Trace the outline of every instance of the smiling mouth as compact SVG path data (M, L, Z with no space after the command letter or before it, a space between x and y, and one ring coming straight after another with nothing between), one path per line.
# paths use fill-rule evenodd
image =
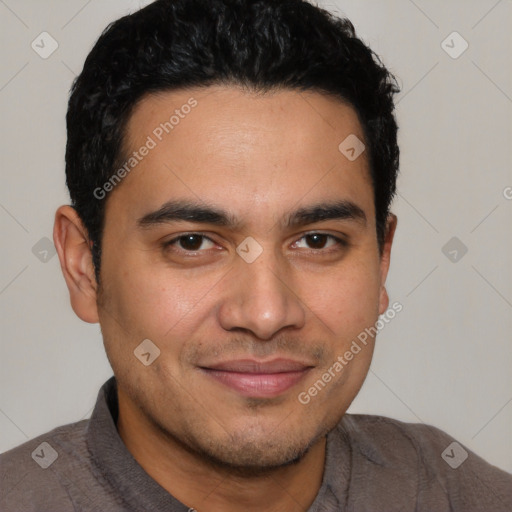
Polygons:
M269 398L281 395L304 379L313 366L293 360L281 359L265 362L246 359L219 363L208 367L199 367L204 374L225 386L230 388L243 396L257 398Z

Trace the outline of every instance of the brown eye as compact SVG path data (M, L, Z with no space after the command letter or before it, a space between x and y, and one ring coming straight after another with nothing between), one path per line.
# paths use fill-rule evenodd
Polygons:
M343 240L335 236L323 233L311 233L305 235L293 245L297 246L295 247L315 250L319 250L328 249L332 247L337 245L340 247L346 246L346 242Z
M329 238L329 236L328 235L320 234L312 234L310 235L306 235L305 238L310 248L317 249L323 249L326 244Z
M179 236L165 244L166 247L171 247L177 250L180 250L184 252L191 252L202 251L210 249L214 246L214 242L204 235L192 233Z
M179 243L180 247L186 250L193 251L198 251L201 246L203 241L203 237L199 235L186 235L179 238Z

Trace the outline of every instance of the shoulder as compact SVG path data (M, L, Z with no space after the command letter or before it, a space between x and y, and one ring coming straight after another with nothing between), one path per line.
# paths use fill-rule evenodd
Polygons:
M418 502L435 503L446 501L447 510L486 510L491 511L512 510L512 475L488 463L442 430L431 425L415 423L407 423L382 416L347 414L337 426L338 434L346 437L356 458L370 471L386 480L385 473L392 474L410 482L411 490L416 488L416 498Z
M88 463L88 454L85 440L88 420L84 420L79 422L59 427L22 444L0 455L0 476L1 480L0 509L6 512L17 510L31 511L40 510L73 510L72 505L64 479L66 474L70 475L75 466Z
M416 459L421 456L434 456L436 460L440 457L441 453L454 439L440 429L428 424L414 423L408 423L382 416L358 414L346 414L337 428L346 432L357 445L363 449L374 449L376 453L388 460L398 457L402 460L404 456Z

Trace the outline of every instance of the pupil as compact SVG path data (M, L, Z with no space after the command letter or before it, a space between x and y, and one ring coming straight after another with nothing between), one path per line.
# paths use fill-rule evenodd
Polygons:
M189 250L194 251L199 249L202 243L202 237L198 235L187 235L183 237L182 236L181 243L182 248Z
M315 234L313 235L307 235L308 239L308 243L311 247L316 249L323 248L325 244L326 240L326 235L319 234Z

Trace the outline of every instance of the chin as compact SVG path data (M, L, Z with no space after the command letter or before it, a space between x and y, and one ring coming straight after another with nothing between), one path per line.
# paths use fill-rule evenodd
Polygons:
M297 447L288 445L280 447L273 446L270 452L266 446L258 446L250 445L234 446L232 445L223 449L220 445L213 449L205 450L202 454L208 461L214 465L225 469L232 473L242 476L253 476L270 472L280 468L296 464L302 460L310 448L310 445Z
M322 436L306 436L304 431L299 426L300 430L292 437L289 427L278 437L272 432L262 432L256 433L249 430L237 432L230 437L225 437L221 440L209 436L207 444L204 437L194 443L197 452L205 459L215 466L241 476L253 476L266 473L284 467L296 464L304 458L310 449L318 440Z

